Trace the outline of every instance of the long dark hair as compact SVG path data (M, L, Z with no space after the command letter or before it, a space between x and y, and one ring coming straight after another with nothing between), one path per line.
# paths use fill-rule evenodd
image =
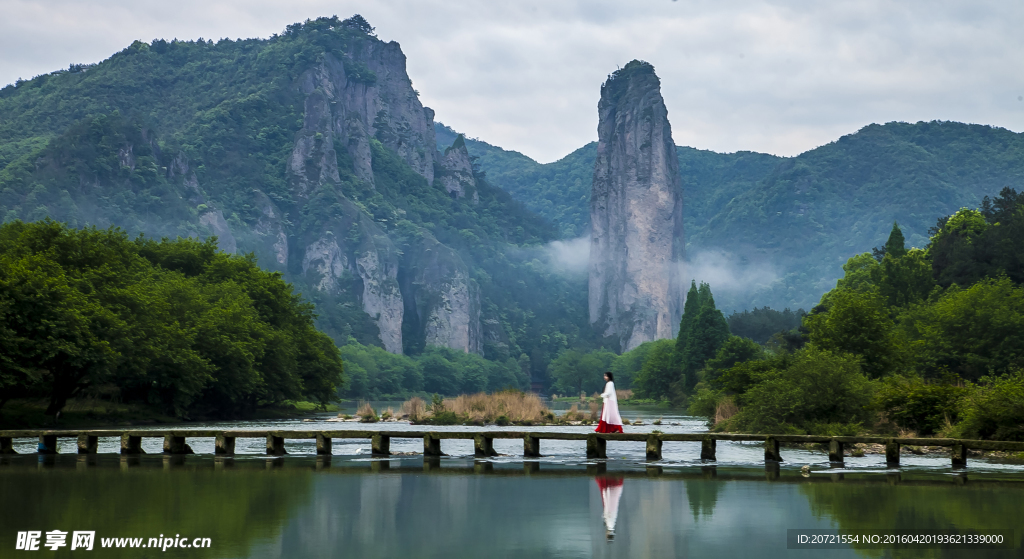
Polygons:
M608 371L607 370L604 374L608 379L610 381L614 381L614 377L612 372Z

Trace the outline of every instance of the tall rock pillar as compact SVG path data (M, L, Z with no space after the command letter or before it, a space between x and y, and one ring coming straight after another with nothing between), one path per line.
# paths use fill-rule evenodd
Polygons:
M682 311L684 238L682 216L682 188L676 153L659 80L651 64L635 60L611 75L602 87L599 105L599 139L591 199L591 238L589 278L589 319L604 335L618 337L623 351L634 348L643 342L676 336Z

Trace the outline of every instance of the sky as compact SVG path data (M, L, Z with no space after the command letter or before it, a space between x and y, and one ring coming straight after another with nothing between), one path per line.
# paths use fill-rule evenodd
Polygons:
M597 108L601 84L610 73L635 58L653 63L660 78L676 144L723 152L748 150L791 156L830 142L873 122L947 120L991 125L1024 132L1024 2L971 0L808 2L625 0L443 0L277 0L0 0L0 86L79 63L99 62L136 40L269 37L295 22L321 16L362 14L382 40L400 42L408 60L408 72L425 105L436 110L436 119L469 136L525 154L541 162L554 161L596 138Z

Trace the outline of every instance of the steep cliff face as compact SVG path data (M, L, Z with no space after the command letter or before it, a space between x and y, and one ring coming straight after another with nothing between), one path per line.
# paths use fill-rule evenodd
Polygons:
M479 287L470 277L468 267L454 250L440 243L427 232L422 230L422 236L414 250L408 252L402 267L402 289L405 297L406 313L406 332L411 335L410 344L445 346L471 353L482 354L482 343Z
M188 159L183 153L179 153L172 161L167 170L168 178L175 181L179 180L184 192L184 196L198 212L199 225L206 229L207 234L218 236L218 247L226 252L233 253L237 250L236 240L225 219L222 210L213 206L204 195L200 186L195 172L190 167ZM122 150L119 154L123 166L135 167L131 146L126 150Z
M617 337L623 350L631 349L647 341L676 336L684 297L681 270L684 244L682 218L682 186L666 108L660 92L660 84L652 65L634 60L612 75L602 87L599 105L599 139L591 199L591 238L589 284L589 320L607 336Z
M338 180L336 145L343 146L351 159L356 176L370 184L374 182L371 157L370 140L375 139L396 153L415 171L432 183L434 179L434 163L439 160L434 134L433 111L422 106L406 72L406 60L398 43L367 40L358 43L341 59L330 53L321 54L314 67L304 73L298 81L299 90L306 96L303 127L296 140L289 167L298 191L307 193L318 183Z
M309 238L305 247L301 268L302 272L317 290L327 293L337 293L347 284L355 282L363 309L378 325L382 344L388 352L402 353L403 299L397 279L399 266L398 251L385 232L349 200L339 195L332 206L337 210L315 235Z
M442 164L445 188L459 196L477 196L470 161L464 146L442 159L436 148L432 110L422 107L406 73L404 56L398 44L367 40L356 43L341 59L330 53L321 54L314 67L301 76L297 85L304 96L303 127L297 134L287 168L294 196L315 206L330 206L327 222L306 238L302 261L302 272L316 289L329 294L342 290L346 282L356 281L361 287L359 299L365 312L376 322L384 348L395 353L403 352L403 324L422 343L481 353L479 293L457 253L429 236L422 248L425 254L415 256L404 290L399 288L397 250L385 231L356 204L330 187L339 183L338 150L343 148L352 162L352 170L359 179L374 185L371 142L377 140L432 184L436 162Z
M475 202L479 202L479 196L470 158L465 144L464 137L460 134L450 147L446 148L440 163L444 172L439 178L446 191L455 198L468 197Z

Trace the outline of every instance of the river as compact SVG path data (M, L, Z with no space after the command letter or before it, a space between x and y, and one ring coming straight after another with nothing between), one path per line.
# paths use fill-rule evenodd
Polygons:
M220 558L433 557L1022 557L1020 527L1024 498L1024 464L971 457L967 469L951 469L947 455L903 455L901 468L886 468L883 456L848 457L843 468L830 467L824 452L784 447L779 468L765 467L760 444L718 442L718 463L700 463L698 443L665 443L662 462L646 463L643 443L608 442L608 461L586 460L583 441L541 441L542 458L523 460L521 440L494 440L497 458L474 460L472 441L442 440L445 456L434 462L414 454L371 460L368 442L335 441L332 457L316 457L313 441L286 441L288 457L267 458L262 440L238 439L235 458L213 457L213 439L189 439L196 456L162 456L160 439L144 439L145 456L120 457L115 439L100 439L99 456L76 456L74 440L62 439L58 456L19 455L0 458L0 476L4 505L0 510L0 557L35 556L15 550L18 532L46 531L95 531L95 550L43 549L42 555L60 557L215 557ZM1015 530L1007 549L969 549L844 545L834 549L791 549L790 529L897 533L984 533ZM646 425L625 428L629 431L698 432L705 429L700 419L623 406L625 418L644 418ZM354 429L378 427L363 424L327 422L327 414L307 420L189 424L190 428ZM149 538L180 543L209 537L210 548L148 548ZM391 452L420 452L421 440L392 438ZM141 538L142 548L103 548L101 539ZM387 423L387 430L417 430L423 427ZM16 442L15 449L26 454L34 450L33 443ZM542 427L535 430L590 430L586 427Z

